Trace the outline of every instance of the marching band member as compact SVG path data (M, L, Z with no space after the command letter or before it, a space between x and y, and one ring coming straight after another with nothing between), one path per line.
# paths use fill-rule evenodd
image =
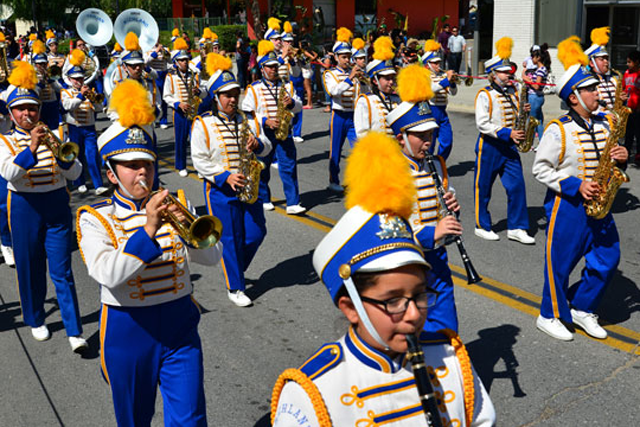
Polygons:
M113 62L119 59L121 54L123 50L121 46L117 41L114 45L113 49L110 53L110 62Z
M79 49L74 49L69 56L71 67L67 68L66 75L71 84L69 88L63 88L61 92L61 104L65 111L64 120L68 126L69 140L79 145L81 162L88 171L95 189L96 195L101 195L109 189L103 185L99 155L97 145L97 133L95 125L95 112L100 112L103 108L102 103L87 98L88 94L93 91L84 83L85 71L82 66L85 62L85 53ZM83 193L87 191L84 174L83 173L73 182L78 188L78 192Z
M462 227L454 215L440 215L447 207L456 213L460 209L453 190L449 185L444 157L435 156L434 162L439 171L440 179L446 191L444 199L447 206L441 206L433 176L425 160L427 153L433 141L433 134L438 125L435 115L430 110L429 100L434 97L429 71L421 65L414 64L400 70L398 78L398 92L403 102L387 115L387 122L401 146L403 154L407 158L418 194L417 201L414 205L409 221L416 239L420 244L425 254L425 260L432 266L430 286L438 292L438 298L435 305L429 310L424 329L435 337L441 329L449 329L458 332L458 323L454 295L454 287L449 266L445 240L446 236L458 236L462 234Z
M608 284L613 277L620 259L620 247L618 231L610 211L602 220L587 216L583 203L605 190L593 178L599 163L610 159L599 158L611 131L609 121L597 114L599 95L597 88L600 83L585 67L589 61L580 46L580 38L573 36L558 44L558 58L562 61L566 71L558 83L558 95L570 108L568 113L551 122L546 129L538 147L533 167L533 176L548 188L544 203L548 220L544 275L545 279L540 313L536 323L538 329L559 340L570 341L574 336L559 320L578 325L594 338L605 339L608 333L598 324L597 316L593 312L598 307ZM617 145L610 150L611 158L619 164L625 164L629 155L625 147ZM580 281L569 289L570 274L582 257L586 260Z
M432 113L436 119L438 126L434 131L434 142L438 140L438 147L437 154L446 160L451 153L453 141L453 134L451 124L446 109L448 102L448 94L455 96L457 93L457 86L452 80L454 72L452 69L445 72L440 69L442 59L440 56L441 45L433 40L427 40L424 47L425 53L420 60L431 72L432 89L436 95L429 101ZM430 148L431 152L435 153L435 144Z
M504 37L496 43L497 55L485 62L485 69L489 75L490 84L478 92L475 102L475 113L476 125L480 133L476 145L476 161L474 183L475 217L476 226L475 235L490 241L499 240L499 235L492 231L492 224L488 206L494 181L499 174L507 195L508 200L507 213L508 238L524 244L535 244L535 239L527 234L529 226L525 187L521 159L515 144L524 139L524 131L514 129L518 111L518 97L512 78L514 70L509 59L513 44L512 38Z
M611 71L609 57L606 47L609 41L609 37L610 27L600 27L592 30L591 35L592 44L584 53L589 57L589 66L595 76L600 82L598 86L599 99L606 104L598 107L598 112L606 114L613 106L615 99L615 95L618 78L611 75ZM621 99L625 102L628 96L624 90L621 94Z
M4 258L4 262L10 267L14 267L15 263L12 246L11 234L8 221L7 202L8 193L7 182L0 174L0 252ZM8 86L6 79L0 83L0 134L4 134L10 131L12 124L11 117L7 108L6 103L1 94ZM4 34L0 31L0 43L4 43ZM2 68L0 66L0 75L4 76Z
M99 137L100 152L107 167L107 176L116 189L112 198L78 209L77 226L79 247L90 276L101 285L101 303L100 338L103 375L111 389L116 419L119 426L149 426L153 415L158 384L162 392L165 425L207 426L203 380L202 346L197 329L201 312L192 298L193 286L190 280L189 262L213 266L220 259L221 243L206 249L193 249L163 217L169 210L180 220L184 215L175 204L169 205L163 203L168 194L167 189L151 195L148 188L154 177L153 163L156 157L149 125L154 122L154 110L144 89L138 82L127 80L114 88L110 102L120 117ZM180 190L177 198L187 205Z
M365 49L365 41L361 38L356 38L352 40L351 59L353 66L363 71L362 77L366 77L367 59L367 53ZM365 79L358 79L359 86L358 87L358 96L363 93L366 93L372 91Z
M429 286L428 273L430 268L405 219L411 212L416 192L406 159L395 140L384 134L372 132L356 144L348 160L345 177L348 189L345 214L319 244L313 255L314 267L334 302L350 323L349 331L337 341L325 344L298 369L287 369L278 377L272 395L271 420L274 427L290 427L304 425L315 427L332 425L373 426L391 423L395 426L429 426L421 404L415 376L408 360L406 335L419 336L424 362L432 379L419 377L431 382L439 404L437 415L445 426L492 426L495 421L494 407L479 377L473 368L465 347L455 332L445 329L446 339L436 343L425 341L428 337L421 332L428 314L439 294Z
M351 47L349 43L352 37L351 31L341 26L336 32L337 40L332 49L337 60L337 66L324 72L323 78L326 90L332 99L330 160L329 167L330 179L329 190L341 193L344 189L340 184L339 174L340 170L339 164L344 140L348 138L352 148L356 141L356 134L354 126L354 106L358 91L358 81L356 77L362 75L364 71L355 66L349 69L349 65L351 57Z
M282 43L289 53L286 58L283 58L285 65L287 66L288 78L292 83L296 94L301 101L304 100L305 93L303 72L304 58L294 56L295 51L293 46L294 38L293 29L290 22L286 21L283 26L284 31L281 35ZM303 113L302 110L295 114L292 123L293 142L297 143L303 143L302 130Z
M50 77L48 68L49 60L45 53L46 47L42 41L36 40L33 44L31 62L35 69L38 77L39 96L41 103L40 118L49 128L53 130L57 129L61 121L59 105L59 98L62 88L58 82Z
M52 30L48 30L45 32L46 42L46 46L48 49L47 55L49 68L56 66L60 71L60 75L65 60L65 56L61 53L58 52L58 40Z
M302 107L302 102L295 93L291 82L282 83L278 75L279 62L274 51L274 46L271 41L263 40L258 44L258 66L261 67L263 78L247 86L241 109L245 111L253 112L263 127L265 137L269 139L273 148L271 152L260 159L265 163L265 167L261 174L259 197L265 210L274 210L269 187L270 175L270 168L274 155L277 155L279 165L278 169L283 186L287 206L286 210L287 214L302 214L307 209L300 205L299 189L297 171L296 147L291 136L291 130L284 141L276 139L275 133L281 124L277 116L280 91L285 91L281 108L285 108L294 114L300 111Z
M272 17L268 19L267 24L268 28L264 35L264 39L272 42L274 46L274 52L279 63L278 72L279 77L282 81L287 82L290 80L290 71L288 66L290 45L285 46L282 40L283 33L280 33L281 28L279 19Z
M242 174L243 163L249 160L247 156L242 156L241 144L245 145L244 150L264 157L271 149L271 143L263 134L259 121L255 118L247 118L247 123L243 123L246 117L238 112L240 87L231 70L231 59L215 53L209 53L206 63L207 71L211 77L207 82L208 91L217 104L216 112L196 117L191 133L191 149L193 165L204 178L204 192L208 213L220 219L223 226L221 241L223 245L223 258L222 267L228 291L228 298L239 307L251 306L251 299L244 293L245 287L244 273L257 251L266 234L266 221L261 203L249 204L239 200L237 194L245 185L256 186L260 182L246 182L251 178ZM248 138L244 141L243 126L248 126Z
M170 52L160 43L156 43L154 49L146 54L145 59L146 65L155 71L156 76L155 81L155 86L159 95L157 96L160 110L160 114L159 124L162 129L168 129L167 109L168 107L166 102L161 98L164 91L164 84L168 70L168 66L171 62Z
M171 53L173 66L167 75L164 85L163 99L174 111L173 118L175 138L175 166L182 178L187 176L186 162L188 139L192 121L189 117L189 112L198 107L189 103L190 100L203 99L207 93L201 88L198 74L189 68L189 62L190 56L187 43L181 38L177 38L173 45L174 49Z
M149 95L151 103L158 113L161 107L162 91L160 93L156 84L157 79L153 78L150 73L145 72L145 61L143 53L139 44L139 40L137 36L134 32L129 32L125 38L125 50L121 53L120 58L123 73L121 78L115 81L115 85L127 79L132 79L138 81L147 91Z
M50 339L50 333L45 323L45 309L47 260L51 280L54 284L62 319L72 350L80 352L89 347L82 337L82 327L71 264L72 217L69 205L69 194L66 188L67 179L74 180L80 175L82 167L79 161L65 162L54 157L44 140L48 137L44 126L38 126L40 102L36 89L37 79L35 69L27 62L15 61L9 81L10 85L2 95L14 123L14 129L0 137L0 174L8 183L9 194L8 199L9 225L11 229L17 274L18 288L24 323L31 327L32 336L39 341Z
M362 137L370 130L383 131L391 135L392 131L386 122L386 116L401 102L394 89L396 72L393 62L394 54L392 48L393 44L390 38L386 36L380 36L374 43L374 49L373 60L366 67L366 72L372 85L371 92L360 94L357 100L354 115L354 126L358 137Z
M207 54L210 52L219 52L218 36L210 30L207 26L203 31L202 37L199 41L199 56L190 61L190 67L199 74L201 84L204 85L209 78L210 77L207 72L206 63ZM200 104L197 113L199 115L205 114L213 109L213 100L208 91L206 91L206 96ZM216 43L214 46L214 39Z

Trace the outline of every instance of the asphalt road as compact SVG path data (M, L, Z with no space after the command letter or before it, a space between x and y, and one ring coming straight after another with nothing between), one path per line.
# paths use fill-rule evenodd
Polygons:
M474 147L477 134L471 114L451 114L456 144L448 165L452 183L462 204L466 246L478 272L486 279L480 284L468 286L458 266L462 265L455 246L449 248L449 257L454 267L460 332L478 372L492 397L500 426L635 425L638 421L638 397L640 393L640 295L636 279L640 277L638 221L640 169L630 168L631 183L621 188L613 209L621 236L622 262L598 312L613 337L601 342L577 333L574 342L565 343L552 339L534 328L542 288L545 220L542 205L545 190L529 173L534 154L523 155L532 233L537 239L533 247L506 240L506 195L497 181L490 208L500 242L486 242L473 236L472 194ZM305 110L304 143L297 146L302 204L311 210L307 216L289 217L280 206L267 214L268 235L247 273L249 280L248 294L256 301L252 308L237 308L226 297L221 270L194 265L195 297L204 309L200 329L204 349L205 383L209 423L213 426L268 426L271 389L281 370L298 366L324 342L338 339L347 326L311 267L312 250L344 211L343 198L324 189L328 183L329 116L318 109ZM99 344L99 286L89 278L77 249L73 255L73 266L86 336L92 348L83 358L70 352L51 285L47 303L47 323L54 334L49 342L35 342L21 318L13 270L1 264L0 270L0 426L115 426L110 391L100 373ZM171 167L173 129L158 130L162 161L161 180L168 189L184 188L192 203L204 211L202 186L193 172L188 178L180 178ZM73 208L96 201L95 195L73 193ZM274 169L272 188L276 201L282 201L282 187ZM153 426L163 425L160 394Z

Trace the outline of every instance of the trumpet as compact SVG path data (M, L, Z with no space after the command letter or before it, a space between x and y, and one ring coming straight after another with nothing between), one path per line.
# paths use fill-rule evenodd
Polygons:
M10 72L7 54L7 43L3 41L4 42L0 42L0 83L5 82L9 77Z
M360 83L362 85L366 85L370 87L371 87L371 81L364 70L358 66L358 73L356 77L356 78Z
M35 125L35 127L43 126L46 134L42 141L49 149L53 154L56 159L66 162L73 162L77 157L79 153L79 146L73 142L62 142L50 129L46 124L39 120ZM31 125L34 122L27 117L26 119Z
M167 209L162 214L163 220L169 223L176 231L183 240L193 247L199 249L204 249L212 247L220 240L222 229L221 221L217 217L210 215L205 215L197 217L175 197L170 194L161 202L164 204L177 206L180 211L184 216L185 220L180 220L177 215ZM137 183L142 187L149 190L146 180L142 179ZM150 193L150 197L165 190L161 187L157 190Z
M97 93L94 88L90 88L85 94L85 98L89 100L91 103L96 104L102 104L104 101L104 95L102 94Z
M464 85L468 87L472 86L474 82L474 78L471 76L461 76L458 74L454 74L452 78L452 83L459 85L464 77Z

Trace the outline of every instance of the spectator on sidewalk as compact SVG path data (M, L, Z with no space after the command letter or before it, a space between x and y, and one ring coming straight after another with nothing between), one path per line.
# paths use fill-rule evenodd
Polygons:
M466 50L466 42L463 36L459 35L458 31L458 27L452 27L452 33L448 40L448 46L450 62L449 65L449 69L453 70L454 72L459 73L461 63L463 54Z
M532 72L527 73L525 69L523 77L528 87L528 101L531 105L530 116L539 120L539 125L535 128L540 141L544 130L544 118L542 110L545 101L543 89L544 85L547 81L550 71L550 58L546 49L547 45L545 44L537 50L533 51L531 58L534 68Z
M632 111L628 119L625 140L625 147L631 152L633 148L635 136L635 154L634 161L636 165L640 166L640 52L636 50L630 52L627 57L627 65L628 69L625 72L623 80L623 89L628 95L627 105Z
M451 36L450 25L445 23L443 27L437 38L437 42L442 46L443 52L443 69L449 69L449 54L448 41Z

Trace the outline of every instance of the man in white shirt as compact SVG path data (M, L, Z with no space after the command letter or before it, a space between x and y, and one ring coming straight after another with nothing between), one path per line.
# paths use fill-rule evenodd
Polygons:
M459 72L461 62L463 53L466 51L466 42L463 36L459 35L458 27L452 27L452 35L448 38L449 60L449 65L451 69L457 73Z

